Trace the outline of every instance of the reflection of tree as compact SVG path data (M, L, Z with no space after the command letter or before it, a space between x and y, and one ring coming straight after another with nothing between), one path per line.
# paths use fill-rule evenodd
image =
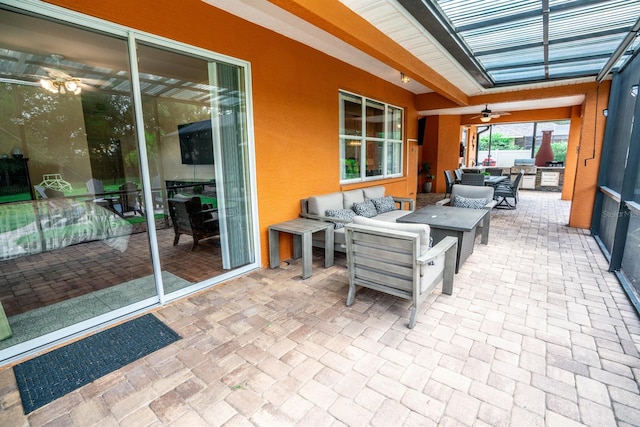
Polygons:
M2 84L0 88L0 108L2 119L2 128L14 135L14 145L19 145L26 155L38 158L41 162L45 159L62 167L71 162L79 155L86 155L86 147L84 141L84 124L81 116L71 113L78 110L78 98L74 96L64 96L48 93L37 87L21 86L13 84Z
M83 110L85 119L87 138L90 154L93 176L100 179L111 179L115 181L128 175L124 168L123 159L129 152L136 151L135 134L133 123L133 109L130 96L125 95L100 92L83 93ZM137 162L130 174L137 175Z

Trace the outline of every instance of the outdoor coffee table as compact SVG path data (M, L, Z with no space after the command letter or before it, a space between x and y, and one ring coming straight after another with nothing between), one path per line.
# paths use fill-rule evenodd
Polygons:
M474 209L432 205L421 208L412 213L397 219L397 223L413 223L426 224L430 226L434 245L447 236L452 236L457 237L458 241L456 268L456 274L459 268L473 251L476 233L476 227L482 222L486 215L490 215L490 211L486 209ZM482 236L481 243L488 244L488 235L489 229L485 226L482 231Z
M293 235L293 259L302 257L303 265L302 279L306 279L312 275L312 234L318 232L325 232L325 268L334 265L334 224L316 220L299 218L269 226L269 246L270 268L277 268L280 264L280 255L279 244L280 232L285 232Z

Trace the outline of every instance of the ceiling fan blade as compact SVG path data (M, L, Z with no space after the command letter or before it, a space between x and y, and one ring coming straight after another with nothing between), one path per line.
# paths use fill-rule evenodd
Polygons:
M491 116L495 118L497 118L503 115L511 115L511 113L503 111L499 111L501 112L493 112Z
M57 79L55 78L62 79L71 79L72 77L71 75L61 70L53 68L46 67L42 67L47 73L48 74L50 78Z

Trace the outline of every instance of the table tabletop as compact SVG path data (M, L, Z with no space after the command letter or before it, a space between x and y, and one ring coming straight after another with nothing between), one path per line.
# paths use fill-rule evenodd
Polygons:
M487 209L474 209L444 206L429 205L413 212L396 220L399 223L415 223L426 224L432 227L460 231L471 231L478 225L489 212Z
M485 176L485 185L495 185L501 182L506 180L508 177L504 175L500 176Z
M270 229L284 232L295 233L301 233L310 232L312 233L326 229L329 227L333 227L335 224L311 219L299 218L291 220L268 226Z

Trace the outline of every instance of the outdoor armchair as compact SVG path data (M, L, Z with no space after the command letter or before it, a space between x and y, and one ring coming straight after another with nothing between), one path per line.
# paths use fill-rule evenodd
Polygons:
M358 216L352 224L346 226L347 261L349 274L349 287L346 306L354 304L357 286L371 289L412 301L408 328L414 328L417 309L441 281L443 293L448 295L452 293L458 243L455 237L447 236L430 249L430 230L429 225L388 223Z
M497 205L497 201L494 198L494 187L490 186L475 186L459 184L455 184L452 188L451 198L447 198L436 202L436 205L445 206L449 206L466 208L485 209L488 211L481 225L478 229L482 234L481 243L487 244L490 227L491 209ZM482 176L482 174L470 174L473 175L478 175Z

